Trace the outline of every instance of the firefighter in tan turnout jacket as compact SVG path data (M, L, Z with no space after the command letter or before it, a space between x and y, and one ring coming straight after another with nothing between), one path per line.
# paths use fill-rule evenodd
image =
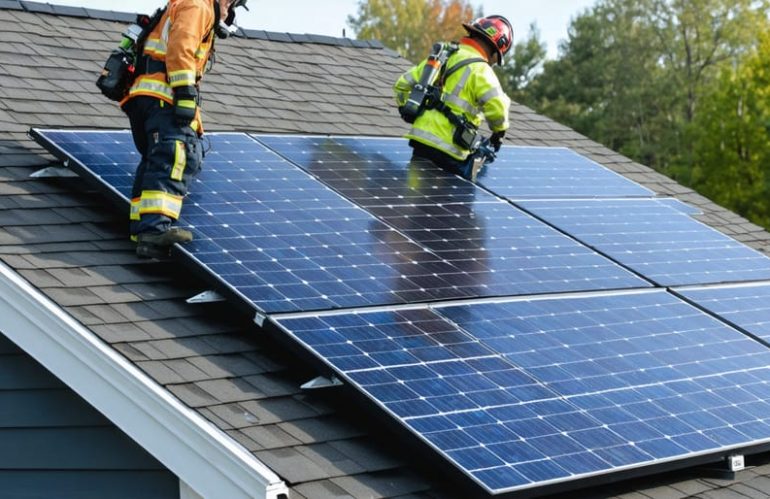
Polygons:
M160 258L167 256L171 245L192 240L191 232L171 225L179 218L183 200L194 177L200 171L203 153L201 138L203 131L199 107L199 83L206 69L216 37L223 38L228 35L235 16L234 8L245 5L246 0L170 0L157 23L147 36L136 62L136 78L120 105L129 118L134 142L142 158L136 172L132 192L130 219L131 236L137 243L138 256Z

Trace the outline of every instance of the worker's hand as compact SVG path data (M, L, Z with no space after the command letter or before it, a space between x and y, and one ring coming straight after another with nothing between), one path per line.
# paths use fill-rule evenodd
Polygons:
M193 86L181 86L174 89L174 112L176 120L179 126L190 126L196 115L197 105L197 89Z
M493 133L490 138L490 144L493 148L495 152L499 152L502 145L502 141L505 135L505 131L499 131Z

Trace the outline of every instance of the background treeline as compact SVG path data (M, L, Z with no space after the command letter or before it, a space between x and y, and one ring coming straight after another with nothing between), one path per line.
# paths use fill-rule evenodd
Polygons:
M510 97L637 161L657 169L766 228L770 228L770 8L767 1L737 0L597 0L594 6L574 17L556 60L546 60L546 48L535 25L524 33L512 18L518 31L514 54L498 72ZM436 40L458 39L463 33L460 23L484 13L465 0L370 0L360 2L358 15L347 20L360 38L376 38L414 62L423 58Z

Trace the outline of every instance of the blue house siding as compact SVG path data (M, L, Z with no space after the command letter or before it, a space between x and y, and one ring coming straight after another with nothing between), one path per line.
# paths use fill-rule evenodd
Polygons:
M31 498L85 499L94 498L124 498L179 499L179 487L177 477L33 359L18 348L0 333L0 499Z

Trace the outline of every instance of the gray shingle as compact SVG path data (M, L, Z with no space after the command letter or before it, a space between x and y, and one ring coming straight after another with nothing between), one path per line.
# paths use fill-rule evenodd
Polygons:
M365 435L364 431L342 416L333 416L335 417L312 418L297 420L289 422L280 423L279 427L302 443L307 444L337 440L349 439Z
M0 9L19 10L23 10L23 8L19 0L0 0Z
M379 473L333 478L331 481L345 490L354 497L395 497L425 490L432 486L426 480L409 471L402 471L388 471Z
M241 433L252 442L251 451L292 447L302 443L276 425L264 425L262 426L254 426L241 429L236 432Z
M299 452L294 448L283 448L281 449L259 451L254 453L256 457L285 480L291 483L299 483L324 479L329 478L328 472L310 459ZM368 497L366 496L356 496L359 497Z

